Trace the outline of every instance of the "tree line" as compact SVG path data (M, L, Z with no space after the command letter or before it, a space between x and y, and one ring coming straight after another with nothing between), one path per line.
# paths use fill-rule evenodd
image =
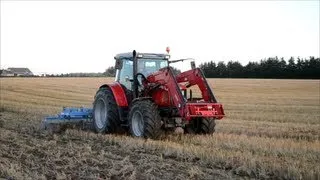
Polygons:
M295 59L292 57L287 61L282 58L274 57L270 57L262 60L259 62L250 62L244 66L237 61L228 61L226 64L222 61L216 63L213 61L203 63L199 66L203 71L207 78L279 78L281 79L284 78L292 79L290 78L299 79L320 79L320 58L311 57L303 59L299 58Z
M103 73L83 73L79 72L81 73L73 73L57 74L44 74L40 76L51 77L102 77L104 76Z
M217 63L213 61L203 63L198 66L202 69L207 78L272 78L305 79L320 79L320 58L311 57L303 59L298 57L297 59L292 57L286 61L284 58L280 58L276 57L270 57L266 59L260 60L260 62L250 62L244 66L237 61L228 61L227 63L220 61ZM77 73L55 74L44 74L40 76L53 77L114 77L116 72L115 66L111 66L103 72L93 73ZM173 68L175 74L181 73L179 69ZM2 73L2 70L0 70L0 77ZM40 77L38 76L31 76L34 77Z

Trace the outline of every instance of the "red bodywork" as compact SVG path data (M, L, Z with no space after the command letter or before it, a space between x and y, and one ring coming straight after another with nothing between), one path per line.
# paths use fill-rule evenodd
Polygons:
M119 107L128 107L128 104L125 92L120 83L119 82L115 82L109 85L109 86L111 89L113 93L115 99L118 106Z
M202 71L198 68L187 71L177 75L176 78L173 74L171 68L163 68L147 77L147 86L145 83L145 87L152 93L152 97L156 104L160 107L173 106L177 108L180 116L186 120L190 120L195 117L209 117L217 119L222 119L224 116L224 112L222 104L216 102L216 100L202 73ZM197 85L201 91L203 99L198 102L188 102L182 94L181 91L181 87L184 89L193 85ZM186 83L186 86L179 86L179 83Z
M156 104L160 107L169 107L171 105L170 102L170 98L167 90L160 88L157 89L152 92L152 98Z
M181 117L188 121L192 118L199 117L205 117L218 119L222 119L224 116L224 112L222 104L218 103L215 98L200 69L198 68L187 71L174 76L170 68L163 68L147 77L147 83L143 83L147 93L145 95L149 94L152 98L155 103L160 107L175 107L178 109L180 117ZM127 107L131 103L127 100L125 92L123 88L119 82L115 82L109 85L112 91L115 98L116 102L119 107ZM181 90L185 90L193 85L197 85L201 92L203 100L193 101L187 101L183 95L182 96ZM185 84L181 84L179 83L187 83Z

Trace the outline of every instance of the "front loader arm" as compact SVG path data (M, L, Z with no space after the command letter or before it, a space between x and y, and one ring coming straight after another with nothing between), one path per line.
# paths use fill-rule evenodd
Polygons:
M198 85L199 88L202 94L203 99L207 102L211 102L216 103L217 101L213 93L204 76L203 72L199 68L195 68L181 73L176 76L176 79L178 83L185 82L187 82L187 87L193 86L194 85Z
M171 98L174 105L178 110L181 117L185 117L185 114L188 114L188 110L186 107L186 101L184 97L181 92L180 88L171 68L167 67L168 68L163 68L147 77L147 82L152 83L162 86L165 90L167 90Z
M182 117L187 120L191 120L192 118L203 117L210 118L221 119L225 116L222 104L218 103L217 102L202 72L199 68L194 69L181 73L175 77L170 67L164 68L148 76L147 80L150 86L148 87L152 87L162 88L168 92L174 106L178 109L180 117ZM199 102L190 102L185 99L182 93L178 84L178 83L187 82L187 87L194 85L198 85L202 93L203 101Z

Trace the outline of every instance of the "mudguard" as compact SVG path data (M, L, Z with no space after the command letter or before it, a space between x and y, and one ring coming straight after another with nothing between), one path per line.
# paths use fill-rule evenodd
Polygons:
M123 88L119 82L115 82L111 84L105 84L100 87L100 88L103 87L110 87L110 88L112 91L115 99L118 106L119 107L128 107L128 102L126 96L126 94Z

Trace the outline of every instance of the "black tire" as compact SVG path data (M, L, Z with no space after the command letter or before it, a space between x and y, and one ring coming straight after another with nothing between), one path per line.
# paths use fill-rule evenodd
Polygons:
M140 100L133 102L133 103L130 109L128 117L129 125L129 129L132 136L137 137L141 137L154 139L158 139L161 134L161 118L158 111L157 107L158 106L151 101L151 100L146 99L144 100Z
M211 118L195 118L185 127L186 133L195 134L213 134L215 131L215 125L216 127L215 119Z
M93 105L93 126L94 130L98 133L114 133L118 127L119 123L119 114L117 108L118 108L113 94L110 88L108 87L101 87L96 93Z

